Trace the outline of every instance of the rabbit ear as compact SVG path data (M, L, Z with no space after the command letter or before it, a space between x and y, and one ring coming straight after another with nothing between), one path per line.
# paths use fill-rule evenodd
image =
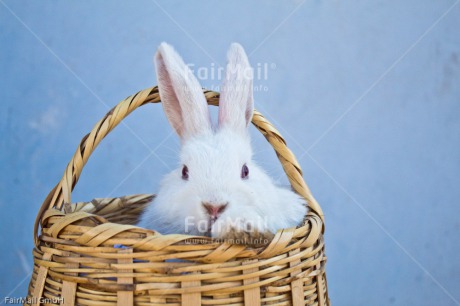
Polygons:
M245 52L241 45L234 43L230 46L227 56L227 63L225 79L223 81L219 104L219 113L218 117L219 127L229 127L240 132L245 132L252 119L254 107L253 104L253 72Z
M180 137L182 141L199 134L211 130L211 121L207 103L201 87L198 81L182 59L170 45L162 42L155 56L155 63L160 96L164 110L170 123Z

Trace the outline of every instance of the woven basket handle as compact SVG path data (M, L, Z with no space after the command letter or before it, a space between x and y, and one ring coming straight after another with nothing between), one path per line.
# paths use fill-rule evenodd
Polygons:
M43 213L48 209L54 208L62 210L64 203L71 203L71 194L88 159L103 138L109 133L126 117L134 110L140 106L149 103L156 103L160 102L160 98L157 86L140 91L122 101L105 115L94 127L89 134L83 137L76 151L68 165L60 182L51 191L43 203L36 217L34 229L34 238L37 245L38 241L38 229ZM323 221L323 214L319 205L312 195L302 176L302 171L293 153L288 149L284 140L280 134L258 111L254 111L252 122L273 147L294 190L306 199L309 206ZM219 93L205 90L204 92L209 105L218 105Z

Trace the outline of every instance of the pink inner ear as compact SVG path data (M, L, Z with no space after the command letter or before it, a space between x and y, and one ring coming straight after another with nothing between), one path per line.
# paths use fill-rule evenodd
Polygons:
M178 98L176 94L168 72L161 52L157 52L155 58L157 77L159 85L158 85L163 108L166 115L170 123L180 137L183 137L184 129L182 117L182 110L180 106Z
M250 84L243 84L248 80L237 80L238 86L233 86L238 89L233 91L231 86L227 88L228 90L223 89L219 104L219 114L218 118L220 127L226 126L238 130L246 129L251 121L253 114L253 104L252 87L252 83L250 80Z

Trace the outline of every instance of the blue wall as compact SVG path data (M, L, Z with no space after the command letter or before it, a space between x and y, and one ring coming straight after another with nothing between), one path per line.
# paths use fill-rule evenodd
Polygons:
M256 106L282 133L299 160L309 184L325 212L330 297L334 305L459 305L460 297L460 218L460 144L460 6L457 1L283 1L233 1L229 3L202 1L193 4L180 1L94 1L88 2L0 0L0 113L1 149L0 243L2 247L0 271L0 304L5 296L16 297L25 295L32 264L32 226L38 208L48 192L60 178L81 137L116 103L136 91L156 84L152 61L153 55L160 42L169 41L194 68L224 66L226 49L235 40L245 46L253 66L267 64L267 78L256 81ZM105 139L87 165L74 194L74 200L156 191L159 179L176 163L177 139L173 136L159 105L147 105L137 112ZM259 134L254 132L256 158L282 184L287 183L273 153ZM208 87L219 85L219 80L207 79L201 82Z

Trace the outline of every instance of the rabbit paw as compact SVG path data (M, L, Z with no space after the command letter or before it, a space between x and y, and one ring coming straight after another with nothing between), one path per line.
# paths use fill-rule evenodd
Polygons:
M251 222L244 219L240 219L233 222L231 221L219 223L218 221L215 225L220 229L217 232L216 238L226 241L233 244L260 245L268 244L273 238L274 234L271 232L264 226L260 224L254 224L255 222Z

